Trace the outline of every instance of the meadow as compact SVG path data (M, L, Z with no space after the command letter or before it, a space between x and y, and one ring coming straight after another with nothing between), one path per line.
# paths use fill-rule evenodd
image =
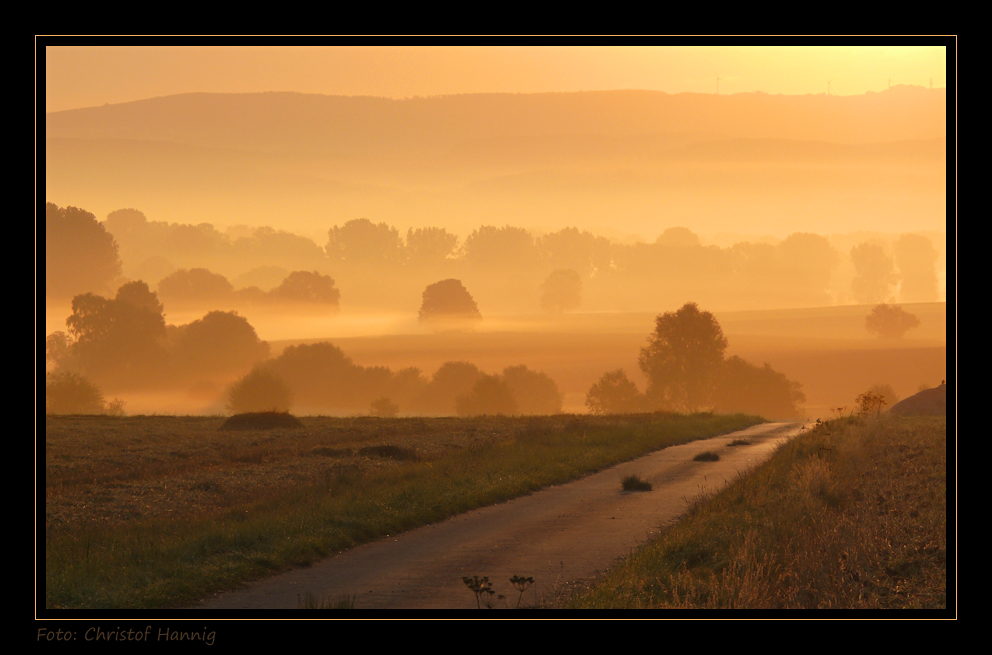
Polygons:
M788 442L767 462L716 495L693 505L687 514L630 557L617 563L590 591L560 605L575 609L949 609L955 601L948 601L947 575L948 545L947 522L946 417L899 417L884 415L868 417L848 416L823 423Z
M302 429L223 431L224 416L47 416L45 422L45 608L174 608L187 606L212 593L296 566L303 566L363 542L444 519L470 509L513 498L667 446L738 430L763 421L752 416L656 414L645 415L445 418L301 417Z

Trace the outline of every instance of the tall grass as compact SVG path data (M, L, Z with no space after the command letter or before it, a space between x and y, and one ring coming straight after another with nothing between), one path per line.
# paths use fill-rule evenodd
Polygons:
M304 565L366 541L438 521L474 508L502 501L671 445L741 429L761 421L755 417L699 415L645 415L587 422L560 417L503 420L512 429L503 437L477 441L433 459L403 459L383 468L362 469L346 467L297 487L267 492L217 513L199 515L191 508L183 517L140 519L121 525L46 526L46 608L161 608L188 605L212 593L296 565ZM385 419L380 428L401 431L405 421L421 430L423 419ZM461 423L447 419L431 424L441 431Z
M634 555L614 567L588 594L571 602L573 608L772 608L917 608L946 609L946 419L883 417L834 419L786 443L767 463L715 496L693 506L687 515Z

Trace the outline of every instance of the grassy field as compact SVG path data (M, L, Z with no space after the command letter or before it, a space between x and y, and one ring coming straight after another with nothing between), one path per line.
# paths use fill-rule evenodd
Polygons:
M403 418L393 419L302 417L304 428L238 432L220 431L223 417L167 416L45 418L45 608L170 608L193 603L213 592L323 558L360 543L440 520L464 511L522 495L667 446L737 430L761 422L757 417L656 414L616 417L566 415L523 418Z
M616 566L588 593L571 601L570 608L665 609L782 609L786 608L947 609L947 538L946 421L945 417L901 418L884 415L867 419L852 417L832 420L788 442L772 459L716 496L695 505L685 517L671 526L656 540Z

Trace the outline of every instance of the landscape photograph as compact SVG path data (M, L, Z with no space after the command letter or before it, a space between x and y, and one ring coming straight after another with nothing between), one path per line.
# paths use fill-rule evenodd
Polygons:
M43 298L44 411L36 425L36 611L38 640L232 643L241 618L472 618L485 609L530 610L502 618L672 619L694 609L696 618L835 618L842 613L737 613L732 610L844 610L859 617L956 618L956 585L948 599L947 454L947 394L956 401L956 358L948 368L948 296L956 337L956 39L919 37L936 45L775 45L776 38L734 46L704 37L680 46L437 46L225 45L223 38L194 45L117 45L118 39L36 37L36 298ZM369 614L305 610L387 610Z

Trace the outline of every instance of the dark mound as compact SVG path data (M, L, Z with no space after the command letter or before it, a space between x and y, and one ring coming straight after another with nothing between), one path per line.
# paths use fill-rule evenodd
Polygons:
M260 412L256 413L244 413L235 415L228 418L219 429L224 430L263 430L279 428L300 428L304 427L301 421L287 412Z
M946 416L946 385L942 384L936 388L924 390L893 405L889 410L892 414L908 416L931 415L941 415Z

